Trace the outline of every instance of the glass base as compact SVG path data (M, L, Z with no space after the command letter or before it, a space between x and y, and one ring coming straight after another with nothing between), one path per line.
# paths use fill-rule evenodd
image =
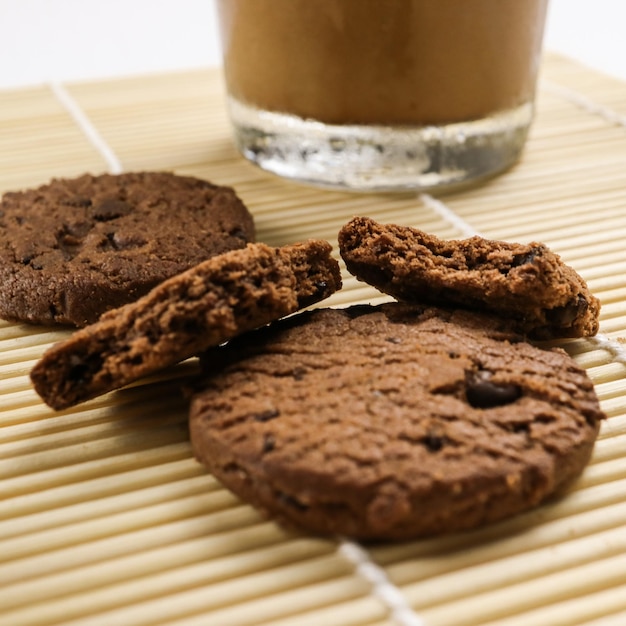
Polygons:
M265 170L286 178L321 186L359 191L422 190L459 185L493 175L511 166L520 156L533 116L532 102L481 120L438 126L409 127L403 126L331 125L290 115L259 110L230 98L229 106L237 147L245 157Z

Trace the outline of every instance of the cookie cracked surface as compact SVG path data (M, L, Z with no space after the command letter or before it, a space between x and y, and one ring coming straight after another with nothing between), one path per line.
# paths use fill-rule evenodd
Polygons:
M142 172L114 175L86 175L73 179L58 179L34 189L5 193L0 202L0 317L12 320L46 324L54 323L81 326L94 322L103 312L135 300L162 281L217 254L244 247L255 238L253 218L232 189L215 185L203 180L161 172Z
M96 323L76 331L70 337L47 350L31 371L31 380L37 392L51 408L62 409L118 388L165 367L175 364L204 350L324 299L341 287L339 264L331 255L331 245L324 241L311 241L275 248L259 243L216 256L160 284L139 300L104 314Z
M542 350L527 343L496 318L468 312L391 303L375 307L365 305L305 312L239 338L204 354L205 375L190 404L190 432L195 455L221 482L244 499L284 523L319 533L334 533L367 539L403 539L466 529L493 522L533 507L564 488L580 473L590 457L603 415L589 378L562 349Z
M349 271L359 279L402 301L459 307L495 313L514 322L517 330L533 338L542 339L591 336L597 333L600 303L590 292L584 280L542 243L520 244L489 240L477 236L462 240L443 240L414 228L390 224L380 224L368 218L358 216L345 225L339 233L340 252Z

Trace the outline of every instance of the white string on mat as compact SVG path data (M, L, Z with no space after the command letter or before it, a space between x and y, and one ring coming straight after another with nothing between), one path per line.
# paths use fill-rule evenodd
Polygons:
M597 336L586 338L593 343L599 348L607 350L611 354L613 362L617 362L623 365L626 365L626 347L620 343L601 334L595 335Z
M463 218L458 215L443 202L426 193L422 193L418 195L418 199L426 206L431 209L441 217L452 224L463 233L464 236L469 237L479 235L479 232L475 229L467 222Z
M372 585L372 594L380 600L389 610L391 619L399 626L425 626L425 623L414 610L410 607L400 589L390 581L385 571L372 560L366 550L359 544L346 539L340 539L339 553L353 564L357 573Z
M591 114L599 116L612 124L626 127L626 116L620 114L609 107L596 102L577 91L563 86L546 79L541 80L541 88L551 94L561 98Z
M62 84L57 82L52 82L49 86L55 96L60 103L70 115L91 144L99 153L105 161L111 174L118 174L122 172L123 168L119 159L111 148L102 137L85 112Z

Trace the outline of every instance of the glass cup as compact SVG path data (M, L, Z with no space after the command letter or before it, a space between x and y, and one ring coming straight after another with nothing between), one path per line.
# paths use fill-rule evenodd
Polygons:
M266 170L290 179L330 187L364 191L377 190L428 189L451 186L488 177L508 168L519 159L533 118L535 92L548 0L217 0L229 110L237 146L244 156Z

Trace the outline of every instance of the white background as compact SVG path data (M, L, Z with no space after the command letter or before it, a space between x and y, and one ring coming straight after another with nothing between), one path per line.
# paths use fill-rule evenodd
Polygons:
M187 69L219 64L220 58L212 0L0 0L0 88L20 87L54 81L68 81L103 78L181 69ZM551 0L545 42L546 49L564 53L590 66L626 80L626 0Z

